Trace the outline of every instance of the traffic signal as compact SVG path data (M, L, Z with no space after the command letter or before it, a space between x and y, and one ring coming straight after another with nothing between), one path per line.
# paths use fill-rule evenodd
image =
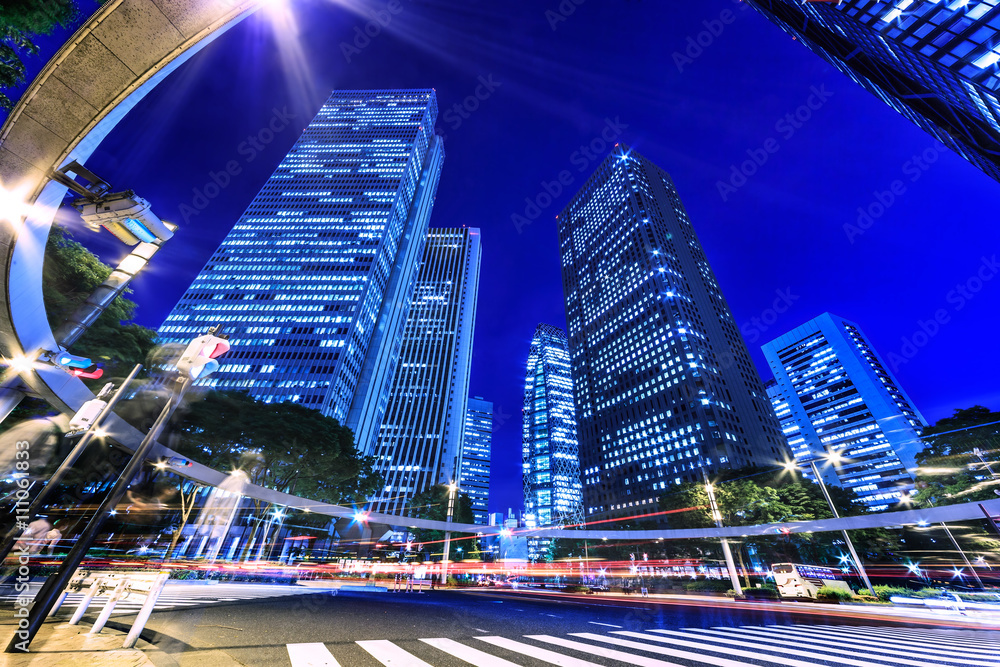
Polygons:
M75 376L87 379L100 379L103 375L103 369L95 364L90 367L85 369L75 368L70 370L70 373Z
M87 430L107 405L106 401L95 398L84 403L70 421L69 425L72 430Z
M150 203L130 190L124 192L106 195L95 201L87 201L81 200L77 206L85 223L93 229L103 226L120 240L129 245L135 245L140 242L153 242L157 240L169 240L173 235L173 231L152 212Z
M227 352L231 346L225 338L210 334L206 334L193 340L187 347L177 363L177 369L182 373L186 374L194 380L199 380L218 370L220 364L216 359Z

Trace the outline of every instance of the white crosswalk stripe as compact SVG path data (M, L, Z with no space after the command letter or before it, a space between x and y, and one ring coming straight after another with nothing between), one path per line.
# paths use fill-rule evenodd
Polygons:
M828 630L821 628L801 627L792 631L779 625L763 628L745 628L740 631L773 636L791 640L818 642L828 645L854 647L869 651L874 650L893 653L902 651L909 655L928 654L935 656L950 656L960 664L977 664L973 661L996 656L997 651L987 651L971 650L955 646L949 637L937 636L935 641L933 636L923 635L921 639L893 640L888 637L900 635L879 636L857 635L846 629L832 628ZM999 664L995 661L986 664Z
M775 643L793 642L797 645L807 645L810 650L855 656L877 653L888 653L893 656L901 649L884 647L867 643L850 641L843 635L832 636L810 633L804 631L778 632L768 632L768 629L754 628L732 628L720 627L712 630L694 629L693 632L718 634L735 633L749 637L756 641ZM910 645L906 650L908 655L918 658L931 659L963 665L993 666L997 662L979 661L967 654L940 648L933 650L929 648L916 648ZM901 662L900 658L893 657L894 661Z
M357 641L358 645L387 667L434 667L387 640L375 640L373 641Z
M170 582L158 599L153 611L162 611L208 604L222 603L323 592L323 589L278 585L252 584L220 584L212 585L176 583ZM116 604L113 615L135 614L144 605L145 596L136 596L122 599ZM74 610L85 596L84 592L69 594L61 607L62 612ZM107 600L107 596L96 596L88 609L97 614ZM33 597L41 587L41 583L32 583L28 590L19 595ZM0 596L0 603L13 601L18 597L14 595Z
M897 638L897 641L908 642L916 641L925 643L928 638L927 631L921 632L908 629L901 629L897 632L892 628L866 627L851 627L845 631L851 634L868 637L875 636L882 638ZM986 642L970 639L960 634L950 633L948 642L963 646L963 650L992 654L996 653L994 642ZM839 631L841 626L819 626L823 629L830 631Z
M716 650L749 658L760 657L760 651L766 651L770 653L777 653L781 656L794 656L798 658L816 658L815 652L793 648L786 645L780 646L763 646L759 643L745 641L735 638L728 634L724 645L720 645ZM654 630L654 632L669 635L669 639L658 637L657 641L668 642L672 645L696 647L699 636L693 633L665 630ZM874 662L880 658L866 659L859 659L846 657L846 652L841 651L840 656L836 661L843 665L850 665L854 667L870 667L885 663ZM938 667L939 663L930 663L918 660L902 659L897 659L894 664L907 665L914 667ZM791 667L804 667L810 663L798 660L766 656L767 660L778 661ZM755 650L742 650L734 647L741 647ZM635 633L629 633L629 636L640 636ZM675 638L682 637L683 641Z
M517 667L518 663L488 651L493 648L560 667L600 667L596 661L613 660L640 667L744 667L748 664L785 667L1000 667L1000 655L995 651L988 655L950 644L952 638L965 637L981 646L990 646L988 637L998 634L964 635L945 629L916 630L904 628L851 626L746 626L705 628L656 629L645 632L621 630L599 634L595 632L570 633L566 636L530 635L515 639L498 636L475 636L462 641L448 638L422 638L399 645L399 640L370 640L354 642L385 667L431 667L442 664L453 664L456 658L475 667ZM339 667L334 656L324 644L288 644L291 667ZM351 663L348 656L340 657L345 664ZM879 630L874 634L865 634L865 630Z
M323 643L298 643L296 644L288 644L287 649L292 667L340 667L339 664Z

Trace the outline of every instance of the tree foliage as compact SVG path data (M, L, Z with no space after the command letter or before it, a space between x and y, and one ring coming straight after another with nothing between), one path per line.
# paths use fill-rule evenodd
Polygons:
M448 485L438 484L416 495L410 500L407 515L417 518L441 521L446 521L447 517L448 498L450 491ZM471 498L465 494L460 494L456 497L452 518L455 523L474 523L474 518ZM423 549L433 553L440 550L441 545L437 543L444 539L444 532L435 530L414 529L416 540L421 543L432 543Z
M37 55L38 49L33 40L34 36L51 34L57 27L68 27L80 14L75 0L5 0L0 6L0 88L12 88L25 83L26 69L21 55ZM0 108L8 110L13 109L13 101L5 94L0 91Z
M945 417L923 431L924 447L915 457L919 467L915 500L919 503L945 504L995 498L994 489L1000 488L992 479L974 450L978 448L995 473L1000 473L1000 424L980 426L1000 421L1000 413L979 405L964 409L957 409L951 417Z
M374 457L363 457L357 451L351 431L333 418L324 416L318 411L293 403L262 403L242 391L210 391L188 404L186 411L175 418L173 444L180 453L206 465L223 471L241 469L249 475L250 483L315 500L339 504L361 502L379 488L382 479L373 470Z

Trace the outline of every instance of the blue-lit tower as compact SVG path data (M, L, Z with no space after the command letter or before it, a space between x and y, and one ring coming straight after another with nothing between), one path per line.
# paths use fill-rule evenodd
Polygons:
M704 470L773 465L786 454L786 447L759 376L670 175L626 145L617 145L557 218L587 519L631 517L656 513L658 498L676 484L702 480Z
M402 515L411 498L437 484L449 484L458 482L467 409L481 258L480 229L464 228L436 228L429 230L400 344L399 359L389 387L387 406L373 450L376 471L382 474L385 484L381 492L371 499L372 510Z
M995 0L840 0L836 2L792 0L745 0L805 46L993 178L1000 181L1000 4Z
M565 331L546 324L538 324L532 339L526 370L523 406L522 439L522 467L525 510L524 518L526 526L580 525L583 521L579 452L568 341ZM544 552L549 540L531 539L529 543L529 555L535 558Z
M433 90L375 90L333 92L159 329L162 342L186 342L214 324L223 324L233 346L220 370L201 384L219 389L243 390L266 402L292 401L317 409L351 427L360 450L369 454L385 408L388 384L393 372L444 156L442 142L433 132L438 109Z
M491 454L493 419L493 403L480 397L469 397L468 402L459 485L462 493L468 496L472 502L472 506L475 523L488 525L488 511L490 487Z
M826 479L853 491L872 510L887 510L913 489L912 471L916 466L915 455L923 447L919 436L926 422L856 323L825 313L762 346L777 384L768 390L793 454L797 460L824 459L819 466Z

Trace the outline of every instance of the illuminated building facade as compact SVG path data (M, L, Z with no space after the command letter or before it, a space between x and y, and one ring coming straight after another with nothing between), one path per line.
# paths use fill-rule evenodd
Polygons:
M858 325L825 312L816 318L762 346L777 385L769 389L775 411L789 440L789 446L797 461L834 455L834 464L818 462L824 477L856 493L867 506L874 510L884 510L899 502L901 495L914 489L910 471L916 467L915 455L922 447L919 436L926 422L886 366Z
M398 360L388 394L388 402L374 448L375 468L386 480L382 492L371 499L373 511L403 514L410 498L436 484L450 484L458 481L466 419L481 256L480 232L473 228L436 228L429 231L401 339Z
M265 402L297 402L336 418L354 431L359 450L369 454L383 413L405 320L444 156L441 140L432 132L438 111L433 90L379 90L375 91L334 91L158 330L162 342L186 342L214 324L223 324L233 346L220 370L200 384L222 390L242 390Z
M558 217L558 225L587 518L621 518L656 512L658 498L678 483L702 480L702 471L755 465L769 466L785 456L786 448L761 381L669 174L632 149L618 144Z
M840 0L836 2L804 2L800 0L746 0L751 5L784 30L883 101L995 179L1000 180L1000 0Z
M460 491L471 499L475 524L488 525L488 510L490 486L490 465L493 421L493 403L478 397L469 397L468 404L460 476Z
M562 329L539 323L532 338L526 370L523 406L522 439L522 465L525 512L524 518L526 526L578 525L583 522L579 451L567 335ZM551 540L533 538L528 541L529 557L541 557Z

